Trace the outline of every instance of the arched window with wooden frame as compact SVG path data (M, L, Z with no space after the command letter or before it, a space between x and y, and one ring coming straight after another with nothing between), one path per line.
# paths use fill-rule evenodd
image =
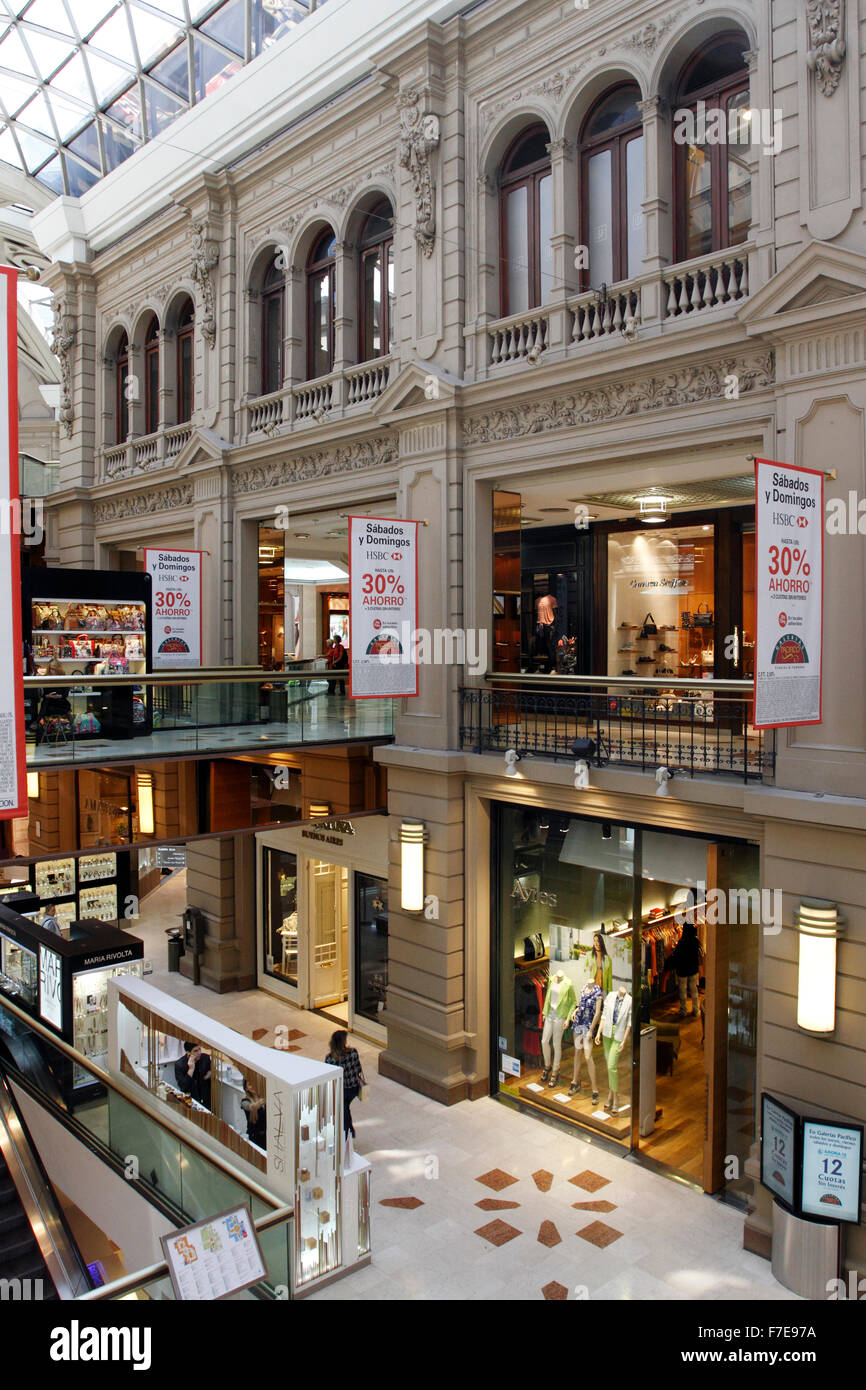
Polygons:
M191 419L194 408L194 306L191 299L187 298L180 309L177 321L176 371L176 419L178 424L187 422Z
M524 131L509 148L500 168L500 292L502 316L517 314L544 304L550 296L553 284L553 262L551 240L553 229L553 204L549 133L542 123Z
M359 336L358 359L360 363L389 354L394 344L395 284L394 249L393 243L394 217L389 201L383 198L368 213L362 226L359 247Z
M121 444L127 441L130 426L129 351L128 335L124 331L118 341L115 356L115 425L116 443Z
M334 367L336 302L335 260L336 238L329 227L319 235L313 244L307 262L307 378L312 379L329 374Z
M580 243L588 249L588 266L582 270L581 289L622 282L641 273L644 253L644 238L642 205L644 197L644 152L642 118L638 103L642 96L635 83L622 83L609 90L592 107L583 124L580 142Z
M750 127L749 76L745 60L749 40L737 30L720 35L693 56L681 74L673 104L675 251L677 261L687 261L746 242L751 221Z
M285 308L285 281L283 271L279 268L276 253L269 265L262 282L261 299L261 374L260 389L262 396L280 390L283 382L284 364Z
M158 318L153 314L146 331L144 342L144 378L145 434L155 433L159 427L159 345L160 335Z

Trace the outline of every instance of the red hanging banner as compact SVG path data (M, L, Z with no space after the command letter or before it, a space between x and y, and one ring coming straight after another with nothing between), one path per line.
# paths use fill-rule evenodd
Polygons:
M14 267L0 266L0 451L0 617L0 820L23 816L27 812L26 782L20 565L20 502L18 488L17 271Z

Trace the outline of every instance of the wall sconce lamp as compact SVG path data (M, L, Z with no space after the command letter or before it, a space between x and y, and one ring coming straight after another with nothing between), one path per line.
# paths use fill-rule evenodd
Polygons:
M673 778L673 774L667 767L661 766L656 770L655 777L657 785L656 796L669 796L668 784Z
M516 764L521 760L521 755L516 749L510 749L505 752L504 758L506 767L506 777L515 778L519 775Z
M329 803L311 802L309 805L309 817L313 820L322 820L326 819L330 816L331 812Z
M26 785L28 799L39 799L40 792L39 773L35 771L28 771Z
M407 912L422 912L425 904L424 893L424 849L427 833L424 823L416 821L402 821L400 831L401 853L401 909Z
M796 914L794 924L800 935L797 1015L797 1024L800 1029L815 1035L828 1036L835 1031L837 941L844 931L844 919L840 916L837 905L826 900L802 899Z
M137 779L138 821L139 832L143 834L153 834L155 830L152 774L145 772L137 772Z

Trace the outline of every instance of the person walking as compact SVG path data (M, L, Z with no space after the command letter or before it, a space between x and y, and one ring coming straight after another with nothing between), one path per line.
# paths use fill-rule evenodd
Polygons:
M701 952L696 926L687 922L683 928L682 935L673 952L672 963L677 976L680 1002L679 1018L684 1019L689 1016L686 1009L686 994L691 998L693 1007L693 1018L700 1014L700 1003L698 990Z
M348 1033L344 1030L337 1030L331 1036L328 1055L324 1059L327 1064L342 1067L344 1090L343 1119L344 1137L355 1136L350 1107L360 1092L360 1088L366 1084L358 1051L348 1046Z

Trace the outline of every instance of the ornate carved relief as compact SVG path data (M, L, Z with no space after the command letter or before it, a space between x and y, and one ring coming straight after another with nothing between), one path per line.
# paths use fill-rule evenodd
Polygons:
M58 294L54 302L54 323L50 347L59 360L61 372L61 384L59 418L67 439L72 436L74 414L72 384L72 352L76 338L76 320L70 309L68 301Z
M191 271L192 279L199 287L203 300L202 333L211 350L215 346L216 334L216 311L214 290L211 274L219 259L219 249L216 242L206 237L205 227L203 223L195 223L193 227L193 255Z
M376 438L332 450L323 449L315 452L239 468L232 473L231 482L232 493L236 496L262 491L295 483L368 469L392 462L397 458L397 445L395 440L388 437Z
M430 160L431 153L438 147L440 137L438 116L422 112L419 93L413 89L407 89L397 98L402 131L399 156L399 166L408 170L412 179L416 211L415 237L425 256L429 257L433 252L435 235L434 190Z
M830 96L836 91L839 83L846 50L846 43L843 35L844 25L844 0L806 0L806 7L810 46L807 52L807 67L815 73L818 86L823 95Z
M551 430L573 428L582 424L596 423L664 408L671 408L705 400L718 400L724 397L726 376L738 375L740 394L772 385L775 378L774 354L768 352L746 359L732 359L686 367L659 377L644 378L581 391L563 399L530 400L508 409L494 411L465 421L463 425L463 442L469 444L495 442Z
M95 523L99 524L171 510L191 505L193 501L193 486L191 482L166 487L145 493L131 494L95 502L93 514Z
M559 70L549 77L544 78L518 90L495 102L483 106L480 115L482 136L498 116L509 107L518 104L532 96L540 95L558 105L563 95L581 69L590 61L590 54L565 70Z
M648 55L652 53L661 41L666 32L676 23L682 11L676 11L663 19L651 21L623 40L623 46L636 49Z

